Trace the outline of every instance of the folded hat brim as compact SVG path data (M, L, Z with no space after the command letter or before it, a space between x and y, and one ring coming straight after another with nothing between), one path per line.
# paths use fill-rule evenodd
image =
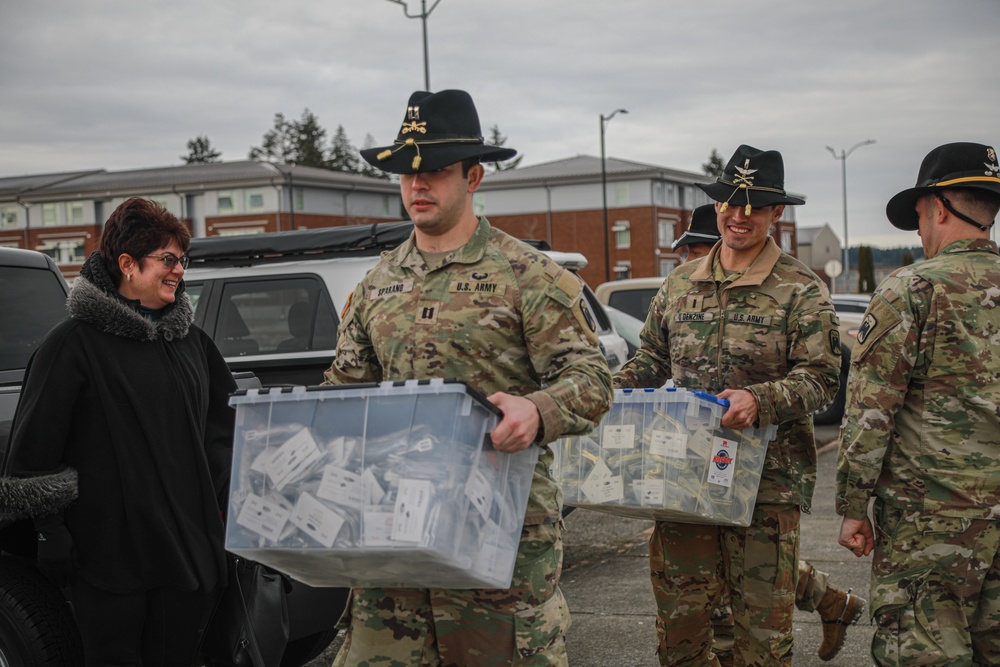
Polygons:
M959 183L954 179L946 177L942 180L943 184L921 187L910 188L902 191L891 198L886 206L886 215L892 226L905 231L915 231L919 229L919 217L915 208L916 203L922 196L947 189L980 189L1000 193L1000 179L986 178L979 177L979 180L962 179Z
M929 188L910 188L893 196L886 205L886 215L892 226L905 231L916 231L919 227L919 220L915 205L918 199L932 190Z
M672 250L676 251L683 246L701 243L713 245L719 240L720 236L713 236L702 234L695 232L687 231L672 244Z
M400 174L411 174L438 170L469 158L478 157L483 162L496 162L508 160L516 156L517 151L513 149L474 143L440 143L420 145L419 152L421 159L417 168L413 166L414 159L418 154L416 147L395 145L361 150L360 154L370 165L386 172ZM386 151L391 151L391 155L379 161L378 155Z
M749 204L754 207L762 207L780 204L797 205L804 205L806 200L783 193L749 188L735 195L733 191L741 189L723 183L715 182L706 184L699 183L695 184L711 198L716 201L724 202L728 201L732 205L745 205L747 201L746 197L749 196Z

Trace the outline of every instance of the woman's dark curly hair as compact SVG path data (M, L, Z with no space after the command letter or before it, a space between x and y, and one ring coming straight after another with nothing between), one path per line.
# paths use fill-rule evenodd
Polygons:
M122 275L117 258L124 253L139 261L147 255L175 240L184 252L188 249L191 237L189 229L164 207L152 201L138 197L132 197L124 202L115 209L105 224L100 243L99 253L116 285L120 284Z

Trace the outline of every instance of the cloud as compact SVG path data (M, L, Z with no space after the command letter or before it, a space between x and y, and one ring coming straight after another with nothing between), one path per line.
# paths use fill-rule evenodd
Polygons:
M993 64L1000 6L995 0L967 0L946 5L928 0L888 3L851 0L829 3L776 0L673 3L660 0L440 0L427 21L431 88L467 88L478 103L485 132L496 123L529 165L584 153L599 155L599 116L621 107L630 110L607 125L607 155L697 172L714 147L726 158L741 142L783 151L788 187L809 197L797 214L801 225L829 224L842 235L841 165L824 147L843 149L870 137L878 143L858 149L848 160L850 241L917 243L916 235L899 233L885 222L884 205L890 195L912 184L921 158L934 146L959 139L997 144L995 116L1000 100ZM119 169L179 163L189 139L207 135L226 160L242 159L272 126L275 112L297 119L307 107L330 133L340 124L356 146L370 133L380 144L392 141L409 93L424 86L422 20L407 18L401 6L384 0L320 3L303 0L207 3L184 0L155 4L105 0L16 3L5 10L5 39L0 41L0 176L98 167ZM409 0L409 14L420 12L418 0Z

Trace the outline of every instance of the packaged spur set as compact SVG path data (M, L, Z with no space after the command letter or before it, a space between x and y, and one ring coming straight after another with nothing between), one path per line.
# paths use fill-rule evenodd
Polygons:
M735 431L721 427L720 422L729 402L701 392L675 388L615 390L613 406L595 430L587 435L564 438L551 445L554 453L553 475L567 505L630 517L693 523L746 526L750 523L768 443L776 436L776 426Z
M537 446L509 455L494 450L488 435L499 421L497 409L477 392L458 382L437 379L399 383L262 389L238 392L229 401L237 410L225 549L270 566L312 586L484 588L509 588L538 452Z

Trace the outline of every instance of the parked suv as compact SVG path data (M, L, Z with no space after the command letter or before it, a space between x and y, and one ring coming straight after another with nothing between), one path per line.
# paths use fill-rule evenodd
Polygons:
M184 278L194 306L196 323L212 336L233 370L253 371L264 385L317 385L334 357L340 314L359 281L377 264L381 252L395 247L408 238L413 228L412 221L239 236L193 239L188 252L192 262ZM627 346L591 290L584 284L584 294L611 371L618 370L627 358ZM528 241L566 268L576 273L588 263L582 254L551 251L545 243Z

